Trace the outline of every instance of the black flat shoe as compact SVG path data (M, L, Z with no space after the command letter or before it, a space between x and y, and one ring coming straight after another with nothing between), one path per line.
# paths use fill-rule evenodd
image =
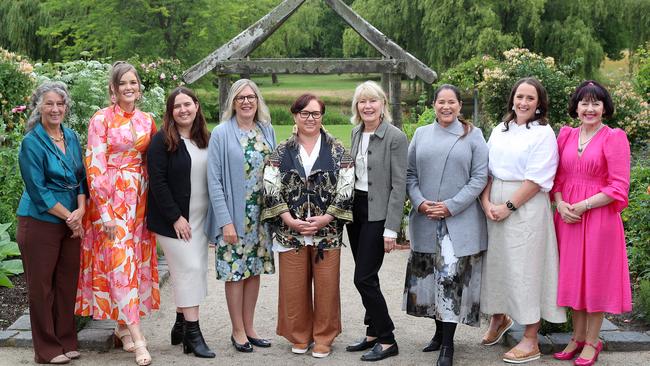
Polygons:
M437 339L435 337L431 339L427 346L422 349L422 352L431 352L440 350L441 346L441 341Z
M386 349L382 351L382 346L380 343L376 343L372 349L361 356L361 361L377 361L382 360L389 357L395 356L399 354L397 343L395 343Z
M259 347L265 347L263 348L271 347L271 343L269 340L261 338L257 338L249 337L247 336L248 341L253 345Z
M366 350L371 348L376 344L377 340L377 338L376 338L370 341L366 339L368 337L364 337L361 341L355 343L347 346L345 350L348 352L354 352Z
M443 346L440 351L436 366L453 366L453 355L454 351L453 347Z
M240 352L248 353L253 352L253 348L250 342L245 342L247 343L241 344L237 343L233 336L231 334L231 341L236 350Z

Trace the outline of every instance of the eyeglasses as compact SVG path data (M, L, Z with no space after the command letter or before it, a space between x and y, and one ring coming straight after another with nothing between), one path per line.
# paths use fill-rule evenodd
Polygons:
M242 103L246 100L251 103L257 102L256 101L258 97L254 94L250 94L252 95L238 96L237 95L234 99L237 103L241 104Z
M311 116L312 116L314 120L317 120L321 118L323 114L319 111L314 111L312 112L303 110L303 111L298 112L299 116L304 119L308 119L310 115Z

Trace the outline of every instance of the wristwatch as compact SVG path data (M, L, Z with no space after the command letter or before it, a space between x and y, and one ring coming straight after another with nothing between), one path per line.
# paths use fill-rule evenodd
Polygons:
M506 200L506 205L508 209L512 211L516 211L517 209L513 203L509 200L507 202Z

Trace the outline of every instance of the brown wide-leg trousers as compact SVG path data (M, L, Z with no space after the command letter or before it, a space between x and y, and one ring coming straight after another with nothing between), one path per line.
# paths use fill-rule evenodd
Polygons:
M46 222L28 217L18 217L17 241L20 249L27 282L33 344L36 363L46 363L56 356L78 349L76 327L74 317L74 310L80 263L80 240L70 238L72 233L65 223L58 224Z
M301 247L298 251L293 250L279 253L279 290L277 334L284 337L293 344L306 346L313 341L318 345L331 346L337 335L341 333L340 291L339 287L340 273L340 249L324 250L324 258L316 262L317 249L312 246Z

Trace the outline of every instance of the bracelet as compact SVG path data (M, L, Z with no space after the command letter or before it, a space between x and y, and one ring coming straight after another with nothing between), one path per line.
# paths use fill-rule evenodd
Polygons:
M586 209L588 210L592 209L592 207L587 197L585 200Z

